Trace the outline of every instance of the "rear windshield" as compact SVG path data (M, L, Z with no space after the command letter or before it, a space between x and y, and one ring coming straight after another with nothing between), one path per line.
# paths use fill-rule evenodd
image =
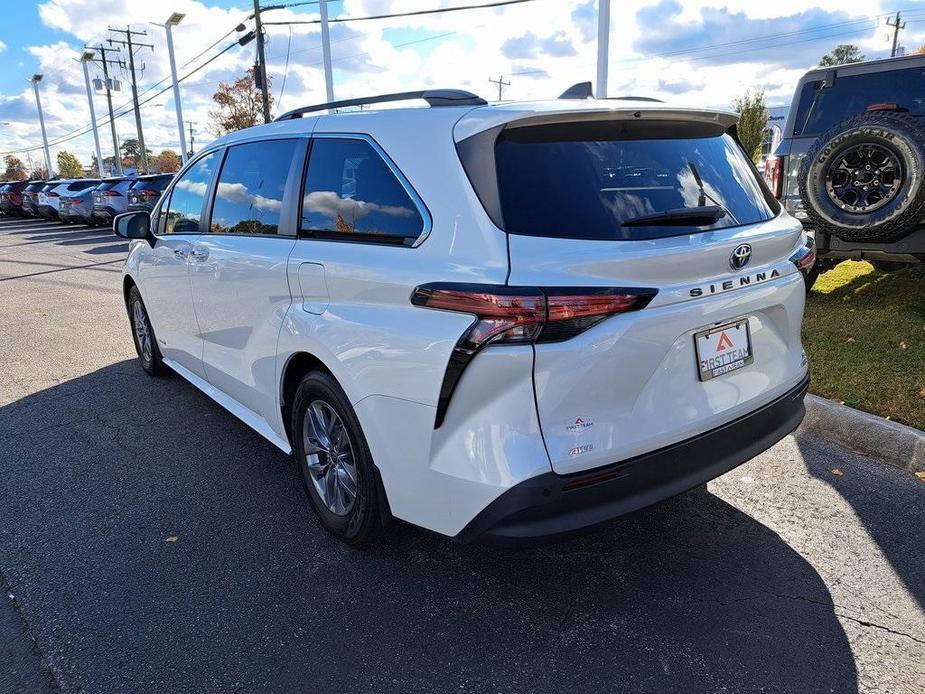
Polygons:
M825 88L823 80L808 82L801 88L794 124L794 136L819 136L844 119L864 113L870 105L886 103L893 104L914 114L925 114L925 69L919 67L847 76L837 75L832 87Z
M505 230L514 234L549 237L612 240L634 240L666 237L756 223L770 219L775 215L753 166L731 136L714 132L705 135L693 127L634 126L615 123L574 123L565 125L547 125L503 130L495 146L500 201ZM638 217L695 207L721 206L727 214L709 226L673 225L622 226L624 222ZM680 132L685 137L667 137Z
M131 190L147 190L160 191L164 190L172 179L172 176L160 176L155 178L145 179L138 179L131 186Z
M77 181L72 183L68 185L67 190L70 191L75 192L84 190L88 188L94 188L101 184L99 180L88 179L90 180Z
M35 192L40 191L45 184L43 183L34 183L30 184L24 188L24 192Z

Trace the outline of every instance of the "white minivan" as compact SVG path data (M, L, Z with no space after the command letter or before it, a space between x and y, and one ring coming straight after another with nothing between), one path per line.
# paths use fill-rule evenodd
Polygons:
M700 485L757 455L790 432L800 423L809 375L799 336L806 292L803 277L815 259L812 242L772 196L736 139L736 115L640 100L569 99L492 105L467 92L436 89L301 108L268 124L224 136L199 153L175 178L152 212L131 212L115 218L115 233L132 240L122 279L125 299L141 364L149 374L174 370L299 462L309 500L324 527L348 543L367 541L395 517L464 542L533 540L589 527ZM429 106L334 112L333 109L417 98Z

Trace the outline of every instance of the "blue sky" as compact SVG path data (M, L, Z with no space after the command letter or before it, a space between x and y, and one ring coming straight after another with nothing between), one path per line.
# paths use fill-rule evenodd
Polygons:
M925 43L925 0L776 0L772 4L746 0L612 0L610 94L648 95L692 105L727 107L748 89L764 89L771 105L788 104L799 76L837 43L856 43L869 58L888 57L890 45L887 15L901 8L908 24L900 43L912 50ZM53 155L66 148L88 163L94 144L87 130L89 114L81 65L75 61L84 42L105 39L107 24L145 29L156 50L140 52L146 68L138 83L148 103L141 109L146 141L153 151L179 147L171 91L160 92L169 73L163 28L152 26L176 10L187 15L174 34L181 74L193 73L180 85L185 118L194 122L200 144L212 138L212 96L219 81L237 78L254 62L254 45L236 47L201 68L236 37L234 26L243 21L250 28L250 0L4 0L0 43L0 152L16 151L40 158L36 105L27 78L37 71L46 74L41 89ZM340 0L330 3L330 16L354 20L331 25L337 98L433 86L465 88L495 99L498 88L488 81L501 75L510 83L503 98L522 99L553 97L575 82L594 78L597 0L533 0L519 5L385 20L354 21L365 16L422 9L456 7L491 0ZM269 67L280 110L324 100L318 25L268 26ZM136 135L125 91L114 96L119 140ZM317 19L317 8L310 5L264 13L267 22ZM96 92L93 102L98 116L106 115L105 96ZM104 157L114 149L110 135L101 129ZM294 1L263 0L264 4Z

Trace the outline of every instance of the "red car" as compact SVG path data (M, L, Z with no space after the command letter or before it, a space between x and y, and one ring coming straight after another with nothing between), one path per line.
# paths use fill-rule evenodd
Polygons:
M22 216L22 192L29 182L25 181L13 181L3 184L0 188L0 213L9 216Z

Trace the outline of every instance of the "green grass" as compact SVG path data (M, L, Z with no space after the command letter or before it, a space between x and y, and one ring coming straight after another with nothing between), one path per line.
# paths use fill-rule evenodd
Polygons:
M891 273L878 272L867 262L845 261L820 276L808 298L803 331L804 346L808 355L812 379L811 391L821 396L841 401L850 406L925 430L925 265Z

